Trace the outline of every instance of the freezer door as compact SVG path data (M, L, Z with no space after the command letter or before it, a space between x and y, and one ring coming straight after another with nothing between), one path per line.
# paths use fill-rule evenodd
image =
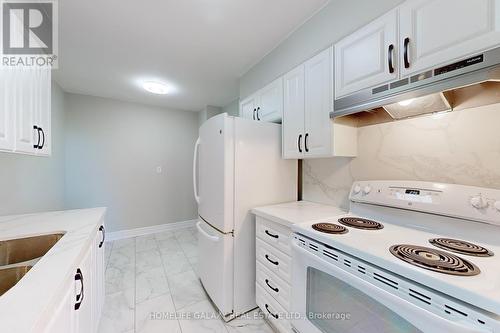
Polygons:
M224 316L233 313L233 238L231 234L222 234L203 221L200 220L197 224L198 234L198 249L199 253L198 266L198 275L206 291L213 302Z
M201 126L198 151L199 155L199 162L198 166L199 174L199 186L198 191L199 201L198 208L199 216L204 220L220 231L226 233L233 231L233 191L234 169L234 158L233 127L234 119L226 114L221 114L209 119Z

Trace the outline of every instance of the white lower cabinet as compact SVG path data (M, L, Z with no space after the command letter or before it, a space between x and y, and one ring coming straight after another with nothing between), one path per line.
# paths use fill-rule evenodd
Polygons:
M54 333L63 332L75 332L75 319L76 317L74 307L75 292L74 281L75 280L71 279L63 287L64 291L61 297L61 299L58 305L54 307L53 312L43 332L47 333L56 332Z
M74 271L62 288L58 299L53 303L53 307L49 309L44 317L49 319L42 322L41 329L35 331L47 333L93 333L97 332L104 301L105 290L104 289L104 250L105 246L104 239L104 227L101 227L93 239L89 247L78 264L74 266Z
M293 332L289 320L290 298L291 264L291 258L290 237L292 232L290 228L284 226L257 216L256 219L256 255L257 259L256 264L256 303L277 331L281 333L289 333Z

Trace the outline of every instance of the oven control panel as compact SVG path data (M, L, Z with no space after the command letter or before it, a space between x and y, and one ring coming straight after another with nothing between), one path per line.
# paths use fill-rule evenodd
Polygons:
M456 217L470 219L500 225L500 190L460 185L413 181L358 181L353 184L350 193L350 201L356 203L365 203L412 210Z
M393 199L398 200L409 202L417 202L430 204L435 203L439 203L439 197L442 192L431 190L411 188L404 188L392 187L388 190L391 191L389 195L393 197Z

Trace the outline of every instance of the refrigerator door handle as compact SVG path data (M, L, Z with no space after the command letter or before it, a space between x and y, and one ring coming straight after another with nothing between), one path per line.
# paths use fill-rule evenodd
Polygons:
M200 198L198 194L198 188L197 184L198 180L196 169L198 162L198 150L200 143L200 138L198 138L195 144L194 154L193 165L193 181L194 195L195 199L198 204L200 203Z
M217 236L213 236L209 235L206 231L205 232L201 226L202 221L198 221L200 222L197 222L196 226L200 234L201 234L206 238L213 242L217 242L221 239Z

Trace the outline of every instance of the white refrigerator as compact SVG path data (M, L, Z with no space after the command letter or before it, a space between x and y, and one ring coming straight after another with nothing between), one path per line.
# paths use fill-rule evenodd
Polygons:
M249 211L254 207L297 200L297 160L282 160L281 155L281 125L250 120L237 117L231 117L224 113L209 119L200 128L200 135L195 147L195 154L193 171L195 197L198 203L199 220L197 224L199 257L198 266L198 275L208 295L227 321L257 307L255 300L255 268L256 264L255 245L255 217Z

